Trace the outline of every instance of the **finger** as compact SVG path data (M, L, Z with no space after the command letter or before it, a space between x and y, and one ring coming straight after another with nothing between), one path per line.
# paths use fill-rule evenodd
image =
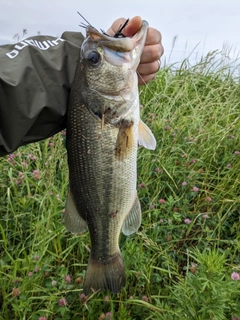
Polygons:
M120 18L116 20L115 20L112 25L107 31L107 34L111 35L109 36L114 36L117 31L118 31L119 27L119 26L124 24L126 20L125 18Z
M145 45L152 45L161 43L162 39L162 35L161 34L158 30L151 27L148 28L148 29L146 41Z
M156 77L156 73L152 74L146 75L138 75L138 85L144 85L148 83Z
M142 19L138 16L135 17L129 20L128 24L126 26L122 31L122 32L125 36L130 37L132 36L141 28L142 24ZM112 25L107 31L108 34L112 36L114 36L122 25L126 22L126 18L120 18L116 20L115 20Z
M142 75L147 75L156 73L159 70L160 66L160 61L158 60L150 63L141 63L138 67L137 71L140 75L144 76Z
M133 17L135 18L130 19L128 23L124 29L123 29L122 33L127 37L131 37L136 33L138 32L142 25L142 21L141 17L137 16Z
M153 45L148 45L144 47L141 57L140 63L146 63L153 62L157 60L159 60L163 53L163 48L160 44L157 44Z

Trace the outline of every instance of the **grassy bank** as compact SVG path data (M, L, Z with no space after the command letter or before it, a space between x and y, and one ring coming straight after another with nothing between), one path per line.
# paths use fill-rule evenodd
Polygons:
M143 211L142 227L139 232L129 237L121 236L120 243L127 274L127 285L118 296L108 293L96 293L87 297L82 294L82 283L88 259L90 245L89 234L72 235L66 231L62 223L68 183L68 172L65 146L65 136L62 132L48 140L21 148L11 155L0 160L0 320L15 319L56 319L198 319L231 319L235 316L240 317L240 262L240 84L230 68L214 68L213 56L209 55L195 66L184 64L179 68L164 67L153 82L141 90L142 118L151 128L157 140L157 150L151 151L140 148L138 156L138 192Z

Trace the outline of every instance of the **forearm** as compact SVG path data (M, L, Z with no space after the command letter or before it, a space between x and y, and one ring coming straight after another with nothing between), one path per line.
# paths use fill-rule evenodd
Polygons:
M66 33L60 38L39 36L26 39L14 45L7 45L0 47L0 157L12 152L22 145L44 139L58 132L64 128L69 94L74 75L80 47L84 37L79 33Z

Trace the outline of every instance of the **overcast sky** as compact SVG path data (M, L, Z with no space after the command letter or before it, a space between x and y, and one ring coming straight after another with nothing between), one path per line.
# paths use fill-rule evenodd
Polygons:
M163 44L165 48L164 58L168 61L171 50L173 38L177 36L176 44L171 57L171 62L177 62L184 58L196 47L194 55L199 57L207 52L218 49L222 50L223 46L231 48L231 55L233 56L240 52L240 0L144 0L121 0L117 1L99 0L91 0L87 1L79 0L0 0L0 44L13 43L13 36L17 33L21 34L23 29L27 29L27 36L36 35L39 31L43 34L56 36L60 36L64 31L80 31L84 33L83 29L79 27L81 20L76 11L78 11L97 28L107 29L115 19L122 16L128 18L138 15L149 22L150 26L154 27L160 30L163 36Z

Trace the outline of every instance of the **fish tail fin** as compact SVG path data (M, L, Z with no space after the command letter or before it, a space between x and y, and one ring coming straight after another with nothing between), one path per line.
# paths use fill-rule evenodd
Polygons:
M123 260L120 251L118 253L108 259L104 260L96 260L90 256L86 273L84 281L83 290L85 294L89 294L93 291L105 291L109 290L114 293L119 293L122 287L124 287L126 283L126 277L125 273Z

